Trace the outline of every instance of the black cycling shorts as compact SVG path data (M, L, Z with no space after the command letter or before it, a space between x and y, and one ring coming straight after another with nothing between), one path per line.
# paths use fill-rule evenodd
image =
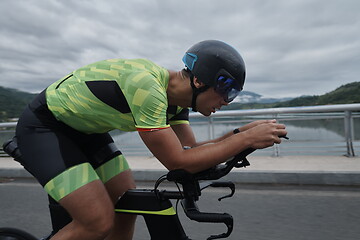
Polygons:
M19 120L16 130L16 134L20 151L22 155L21 163L40 183L45 189L51 197L58 201L65 196L82 186L92 181L99 179L105 182L109 180L113 177L130 168L120 151L116 148L112 138L109 133L93 134L86 134L78 131L57 120L48 108L46 102L45 91L43 91L25 110Z

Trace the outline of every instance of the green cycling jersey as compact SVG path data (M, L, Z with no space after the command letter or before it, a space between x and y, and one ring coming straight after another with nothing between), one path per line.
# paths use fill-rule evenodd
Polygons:
M124 131L150 131L156 129L166 128L173 124L188 123L188 114L189 110L176 106L169 106L166 91L169 80L169 74L167 70L146 59L111 59L94 63L78 69L49 86L46 91L46 97L48 108L58 120L81 132L88 133L102 133L117 129Z

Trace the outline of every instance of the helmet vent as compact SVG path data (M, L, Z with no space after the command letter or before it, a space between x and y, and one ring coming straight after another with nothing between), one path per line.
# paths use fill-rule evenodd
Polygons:
M198 58L197 55L196 55L192 53L186 53L183 58L184 59L182 59L186 66L190 71L192 71L196 62Z

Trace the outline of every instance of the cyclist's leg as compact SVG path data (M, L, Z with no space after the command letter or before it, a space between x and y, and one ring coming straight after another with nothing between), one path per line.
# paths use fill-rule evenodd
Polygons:
M125 193L128 189L135 189L135 183L131 171L125 158L117 148L113 142L113 140L110 135L106 133L107 134L96 134L92 135L92 141L88 141L83 144L84 152L88 153L88 158L91 159L91 162L101 180L103 181L112 201L114 205L119 197ZM120 214L115 214L115 222L113 230L107 239L132 239L135 223L136 215Z
M87 158L79 148L73 138L79 134L75 131L71 134L65 135L66 130L53 129L39 120L39 116L35 116L33 111L27 109L24 116L19 120L17 132L19 147L22 154L23 164L26 169L33 174L44 187L51 196L62 204L72 217L73 221L56 234L54 235L53 239L104 239L112 228L114 214L113 205L104 185L99 179L95 171L89 163Z
M66 196L58 202L69 212L73 219L71 223L67 225L51 238L52 240L73 239L104 239L109 233L113 227L114 209L111 201L103 184L100 180L95 180L85 185Z
M115 220L114 227L110 235L106 238L107 240L124 239L129 240L133 237L136 215L117 213L115 216ZM135 188L135 185L131 171L132 170L127 170L110 179L108 182L104 183L106 187L114 204L115 204L119 196L120 196L129 189Z

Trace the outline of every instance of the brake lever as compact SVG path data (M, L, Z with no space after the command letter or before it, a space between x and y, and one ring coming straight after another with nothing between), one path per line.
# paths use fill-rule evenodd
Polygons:
M221 201L222 199L229 198L233 196L235 192L235 185L234 183L229 181L225 182L218 181L220 182L206 182L200 183L200 189L201 191L207 188L208 187L228 187L231 191L231 193L229 194L219 198L218 201Z
M213 182L213 183L209 185L212 187L228 187L231 191L231 193L222 197L219 198L218 201L221 201L222 199L229 198L233 196L235 192L235 184L232 182Z

